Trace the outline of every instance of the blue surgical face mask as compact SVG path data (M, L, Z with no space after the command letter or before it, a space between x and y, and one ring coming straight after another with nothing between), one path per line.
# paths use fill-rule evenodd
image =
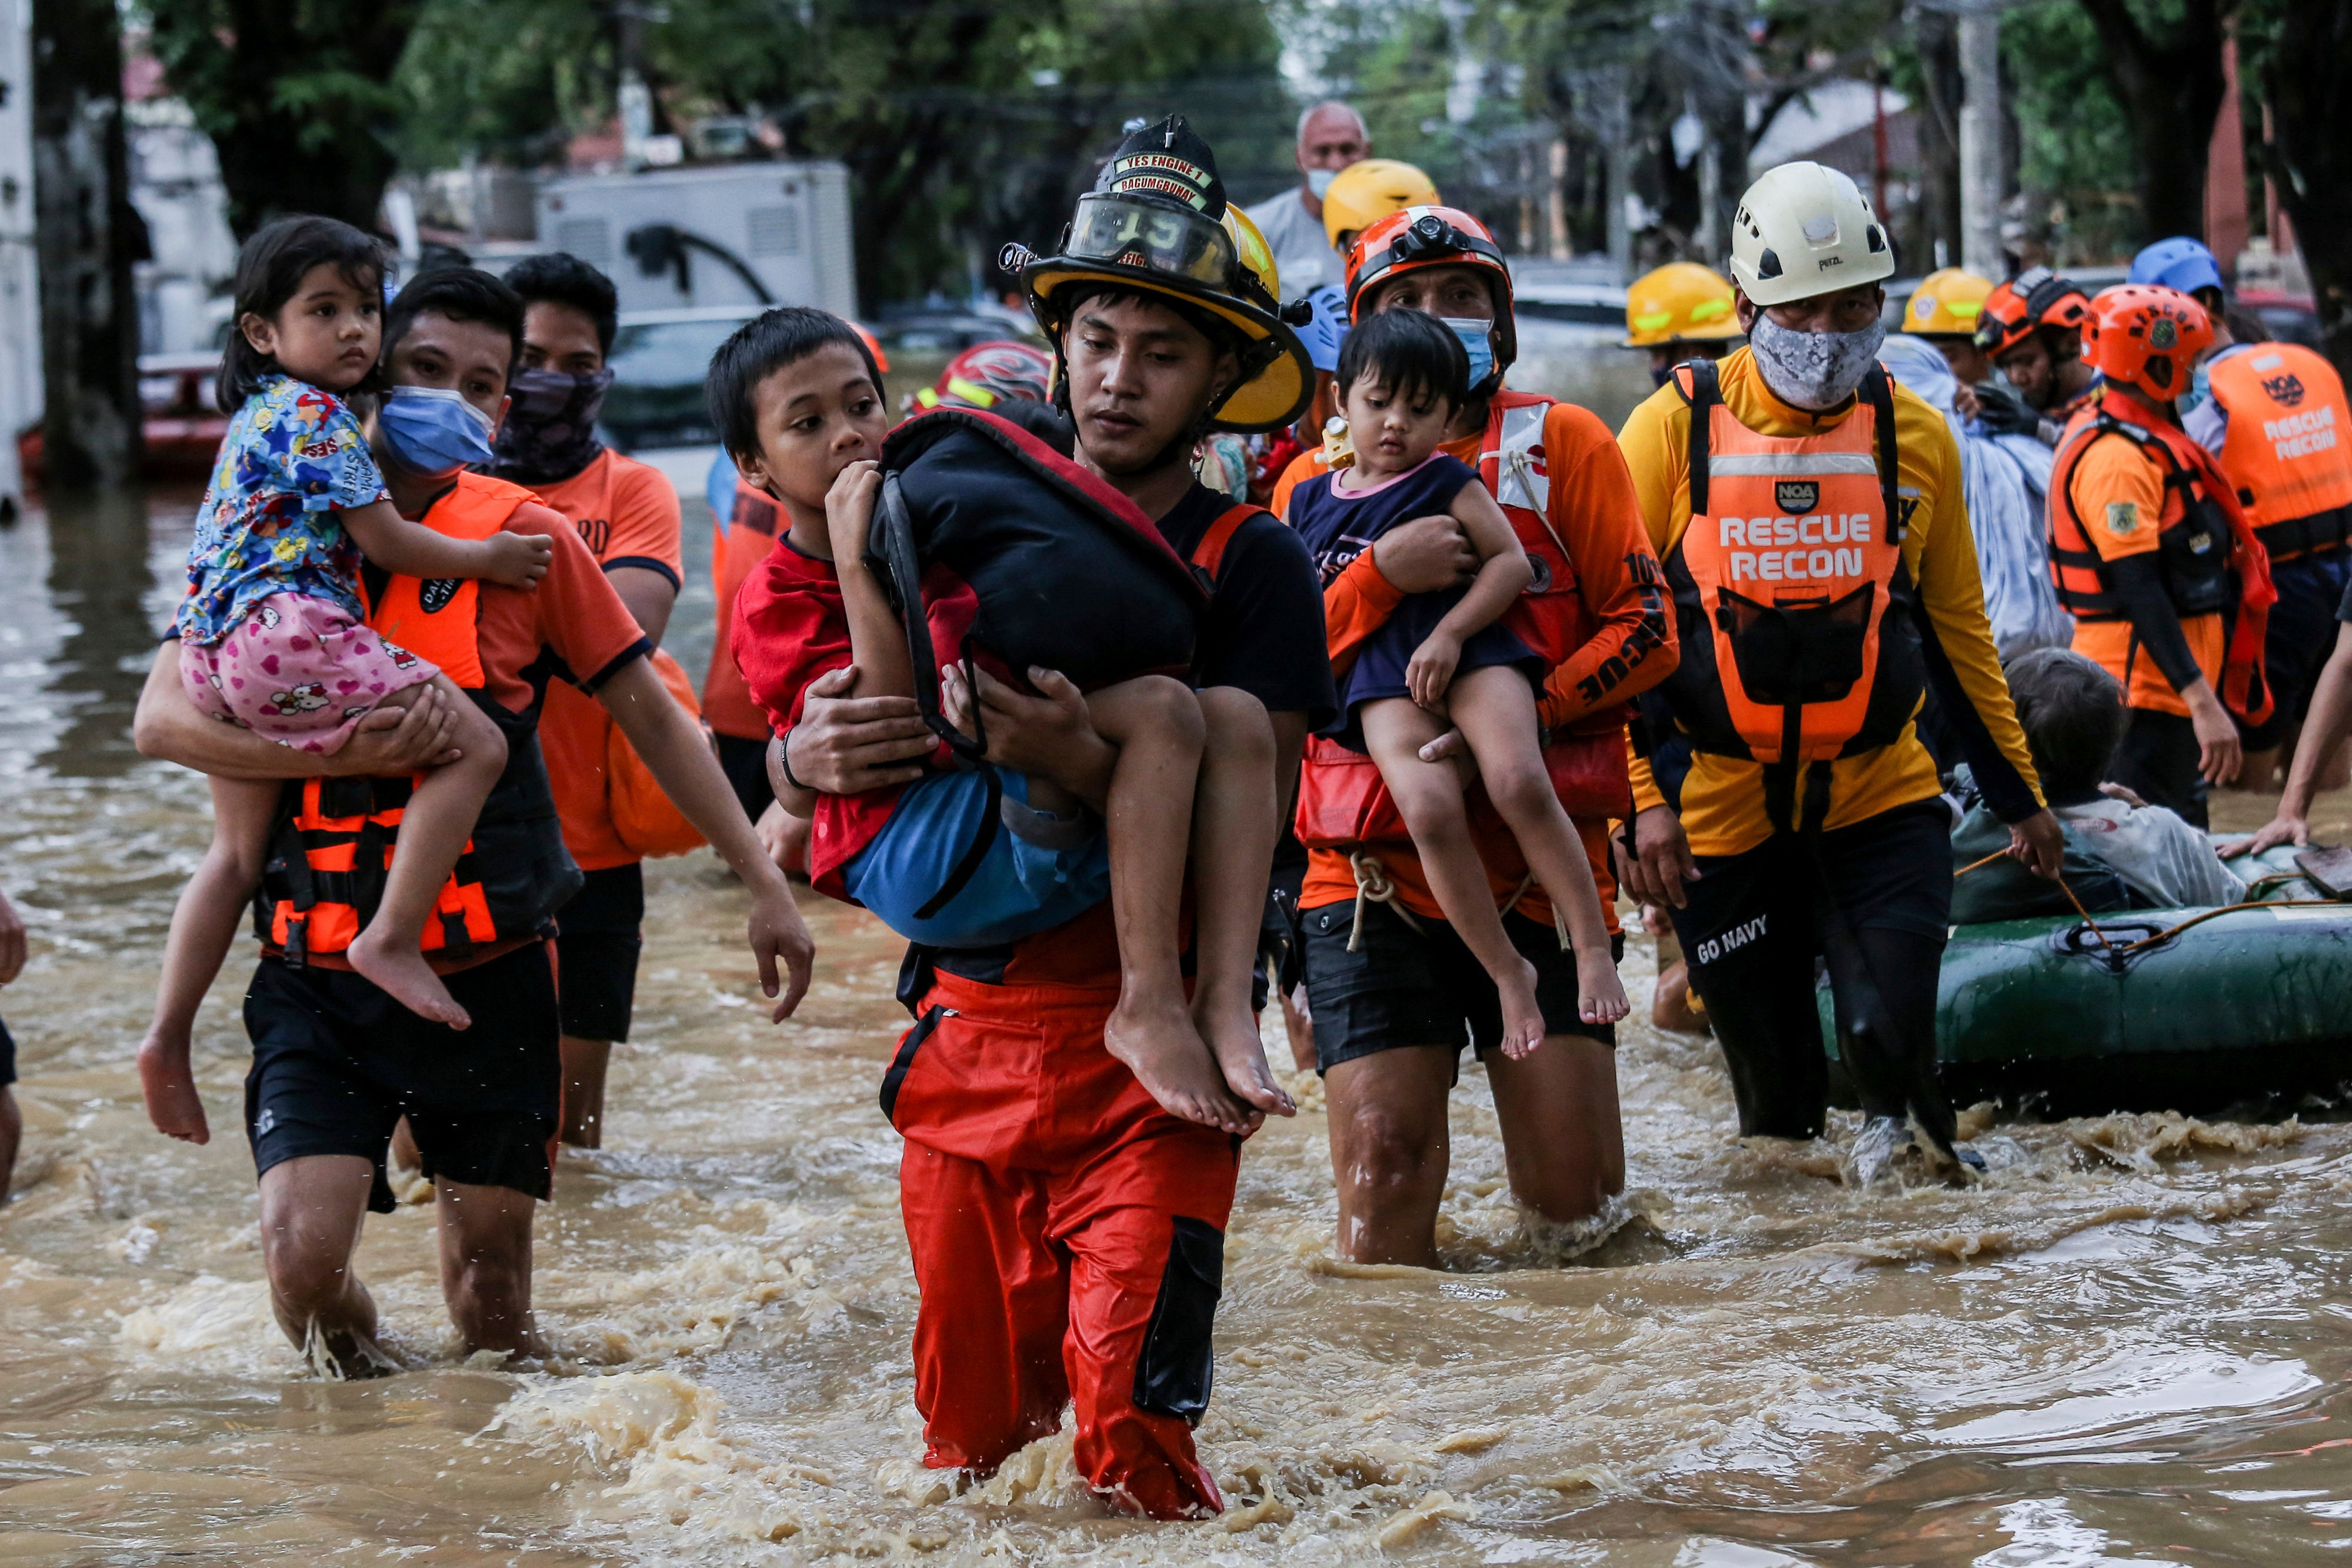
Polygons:
M1474 396L1491 390L1486 384L1496 374L1492 321L1441 317L1443 323L1454 331L1462 342L1469 361L1468 385Z
M1306 172L1306 179L1308 191L1318 202L1327 194L1339 171L1325 169L1312 169Z
M2184 417L2210 399L2210 374L2207 363L2201 362L2194 368L2190 390L2179 399L2176 405L2176 415Z
M377 419L389 457L403 469L426 479L445 479L469 466L487 461L492 456L492 419L454 390L404 385L393 388L378 409Z

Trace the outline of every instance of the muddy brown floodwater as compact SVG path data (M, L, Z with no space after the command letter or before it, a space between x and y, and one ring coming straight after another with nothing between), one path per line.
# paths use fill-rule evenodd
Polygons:
M239 1129L245 946L203 1014L197 1068L215 1140L189 1148L149 1131L131 1068L173 896L206 840L202 782L131 752L130 704L176 586L193 497L92 504L0 532L0 877L33 925L33 963L0 1002L21 1043L26 1141L17 1197L0 1212L0 1563L782 1563L849 1556L938 1562L1601 1563L1627 1565L2319 1563L2352 1561L2352 1131L2315 1102L2292 1121L2122 1117L1978 1128L2007 1158L1976 1188L1840 1186L1833 1147L1744 1147L1713 1046L1629 1026L1621 1054L1630 1189L1608 1225L1577 1236L1537 1235L1511 1205L1483 1075L1467 1069L1454 1105L1443 1273L1337 1263L1326 1126L1314 1079L1293 1080L1306 1109L1250 1144L1230 1237L1214 1404L1199 1439L1234 1508L1219 1521L1154 1527L1108 1517L1076 1488L1066 1441L1037 1444L982 1489L949 1500L921 1470L907 1342L916 1302L894 1200L898 1146L875 1099L901 1016L889 999L895 944L864 916L805 898L820 945L819 980L796 1022L765 1026L740 939L743 899L706 853L653 868L636 1039L615 1053L607 1149L564 1157L539 1232L538 1305L556 1356L521 1372L457 1359L438 1299L426 1206L369 1220L361 1257L404 1373L358 1385L308 1376L265 1310L250 1161ZM695 567L677 640L698 671L710 620L706 573ZM1627 978L1645 996L1654 955L1637 937Z

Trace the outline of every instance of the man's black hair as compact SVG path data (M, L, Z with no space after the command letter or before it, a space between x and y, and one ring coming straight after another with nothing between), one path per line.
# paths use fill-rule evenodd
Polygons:
M565 306L579 310L593 322L603 353L609 354L617 327L617 294L613 281L597 268L570 254L557 253L529 257L506 272L505 282L518 293L526 306L544 302Z
M378 239L340 220L317 216L298 216L277 219L251 236L239 250L233 288L234 317L215 384L215 397L221 411L233 415L268 376L286 374L274 358L253 347L241 328L243 316L252 314L274 321L314 267L333 266L352 286L380 300L385 268L385 250ZM372 366L365 379L342 393L373 390L380 383L380 368Z
M883 395L882 373L863 336L844 319L819 309L797 306L771 309L739 328L715 353L706 374L705 394L708 411L728 453L740 459L760 455L756 389L768 376L835 343L852 348L865 364L877 398Z
M521 353L524 304L521 297L503 280L489 272L473 267L442 267L420 272L401 289L386 310L382 358L388 364L395 346L421 314L433 313L458 322L478 322L506 332L511 343L509 375Z
M1467 398L1469 365L1466 351L1454 330L1436 318L1416 310L1392 310L1373 314L1350 331L1341 349L1335 379L1339 395L1343 400L1360 380L1369 374L1393 395L1416 405L1430 399L1444 399L1451 412L1458 413Z
M1216 313L1163 291L1129 286L1109 281L1083 279L1072 282L1060 291L1055 302L1065 337L1078 311L1088 304L1106 309L1133 302L1169 310L1208 340L1214 355L1231 353L1244 363L1245 375L1252 358L1253 342L1245 332Z
M2095 798L2127 723L2122 689L2113 676L2090 658L2068 648L2039 648L2020 656L2006 667L2007 682L2046 799L2053 805L2080 804Z

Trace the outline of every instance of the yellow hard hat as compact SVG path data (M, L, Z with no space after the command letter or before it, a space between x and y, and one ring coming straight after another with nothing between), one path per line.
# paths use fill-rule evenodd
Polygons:
M1628 290L1627 315L1628 334L1622 347L1646 348L1686 341L1712 341L1734 338L1742 335L1734 307L1734 291L1729 282L1709 268L1693 262L1674 262L1654 269L1636 280Z
M1339 172L1323 196L1323 218L1328 237L1336 247L1343 233L1362 231L1383 217L1411 206L1440 205L1441 198L1435 185L1419 167L1395 160L1364 159Z
M1903 332L1925 336L1972 337L1979 327L1984 306L1996 286L1992 281L1957 268L1945 268L1927 276L1911 296L1904 311Z

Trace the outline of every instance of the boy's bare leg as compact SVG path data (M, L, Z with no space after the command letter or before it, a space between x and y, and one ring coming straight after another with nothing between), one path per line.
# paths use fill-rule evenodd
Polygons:
M1259 1118L1227 1093L1222 1071L1193 1024L1181 980L1178 936L1186 857L1204 741L1201 705L1188 687L1166 677L1143 677L1090 694L1088 710L1098 731L1119 749L1106 803L1113 909L1120 954L1121 996L1105 1027L1106 1045L1172 1115L1246 1136Z
M416 785L404 812L383 900L375 916L346 953L353 970L419 1016L457 1029L468 1028L471 1021L419 951L424 925L471 833L480 809L506 765L506 746L498 728L445 677L435 678L458 715L455 742L463 753L457 761L428 772ZM414 701L414 690L386 700Z
M1503 1017L1503 1050L1522 1057L1539 1044L1546 1031L1536 992L1538 972L1512 945L1498 915L1487 873L1470 836L1460 774L1451 762L1427 763L1418 755L1420 748L1441 734L1444 722L1403 697L1365 703L1360 717L1367 745L1409 830L1433 892L1449 921L1498 988Z
M467 1353L487 1349L530 1355L544 1354L545 1345L536 1331L531 1313L532 1222L537 1202L525 1194L501 1187L444 1183L436 1188L440 1270L446 1303Z
M175 907L167 940L153 1018L136 1056L142 1093L153 1126L168 1136L201 1144L209 1141L208 1122L194 1084L190 1058L193 1026L199 1006L225 961L261 871L282 785L278 783L213 778L210 782L215 824L210 847Z
M1217 687L1196 692L1206 730L1206 742L1192 833L1193 876L1196 894L1194 1020L1234 1095L1263 1112L1293 1116L1297 1106L1270 1074L1251 1000L1257 942L1278 830L1273 726L1260 700L1235 688Z
M1631 1008L1615 968L1606 921L1584 846L1554 791L1540 752L1533 689L1524 676L1509 667L1495 666L1466 672L1456 679L1448 695L1452 716L1475 759L1488 795L1565 924L1578 969L1580 1018L1588 1024L1611 1024L1626 1016Z

